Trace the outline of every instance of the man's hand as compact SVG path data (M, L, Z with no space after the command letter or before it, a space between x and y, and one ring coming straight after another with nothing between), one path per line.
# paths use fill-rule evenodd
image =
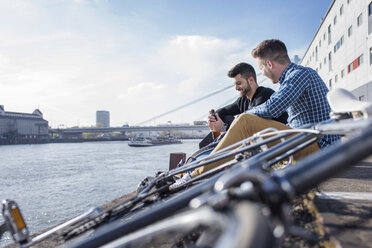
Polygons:
M208 117L207 125L213 133L214 132L221 132L221 129L224 124L224 123L220 117L219 117L218 113L214 113L216 114L214 115L210 113L210 115Z

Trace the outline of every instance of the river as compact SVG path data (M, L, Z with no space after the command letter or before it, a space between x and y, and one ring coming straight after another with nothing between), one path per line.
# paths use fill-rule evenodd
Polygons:
M139 182L147 176L153 176L157 171L168 170L169 162L169 154L173 152L185 152L188 157L198 149L199 140L183 140L183 144L178 144L149 147L129 147L126 141L98 142L39 144L35 145L16 145L0 146L1 155L0 164L1 177L0 184L0 200L9 199L15 200L20 207L30 231L34 233L71 218L90 209L119 197L136 189ZM9 236L7 234L0 244L8 243Z

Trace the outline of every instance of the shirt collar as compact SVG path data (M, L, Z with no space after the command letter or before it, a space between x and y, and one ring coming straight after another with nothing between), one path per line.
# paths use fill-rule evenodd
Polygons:
M279 84L283 83L284 80L286 76L286 74L289 70L295 66L295 64L291 62L291 63L288 64L288 65L283 72L279 78L279 81L278 79Z
M255 92L253 96L252 95L252 100L250 101L253 101L258 93L258 92L262 90L260 89L263 87L259 86L258 87Z

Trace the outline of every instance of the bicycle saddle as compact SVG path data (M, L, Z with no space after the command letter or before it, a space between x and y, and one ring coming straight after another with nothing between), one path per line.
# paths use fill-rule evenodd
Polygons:
M372 103L370 102L366 102L357 100L355 96L350 92L346 90L341 88L338 88L331 91L327 94L327 98L331 108L334 113L360 112L363 113L364 118L368 118L368 116L372 116Z

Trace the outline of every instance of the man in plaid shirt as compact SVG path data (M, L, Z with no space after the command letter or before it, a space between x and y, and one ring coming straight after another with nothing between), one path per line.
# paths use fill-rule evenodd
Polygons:
M263 74L272 80L273 83L280 83L279 91L273 94L269 100L263 104L245 112L265 118L272 118L285 111L288 111L288 126L292 128L299 128L309 124L316 124L320 122L328 120L331 109L326 99L326 95L328 90L325 84L316 71L310 68L300 66L290 62L285 45L280 40L265 40L258 45L252 52L252 56L258 60L258 65ZM339 136L335 135L327 135L317 143L322 149L331 144L339 140Z
M270 99L262 104L247 110L245 114L241 114L232 124L229 130L217 146L212 153L248 137L264 129L272 127L281 130L293 128L299 128L305 125L314 124L328 120L331 109L326 99L326 95L328 90L325 84L316 71L310 68L297 65L291 62L288 55L286 47L280 40L273 39L261 42L252 52L252 56L257 59L259 68L265 76L272 80L273 84L280 83L279 90L271 95ZM298 160L331 144L338 141L340 137L336 135L326 135L321 140L294 154L295 159ZM230 158L217 162L195 169L192 173L178 180L186 179L186 181L229 160ZM288 112L288 126L272 120L286 111Z

